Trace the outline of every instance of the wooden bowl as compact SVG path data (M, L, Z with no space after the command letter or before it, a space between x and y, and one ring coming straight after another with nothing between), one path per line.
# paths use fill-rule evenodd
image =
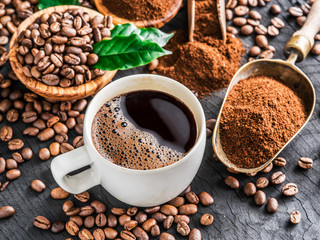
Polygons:
M17 30L14 34L10 42L9 53L9 57L12 68L18 78L27 88L41 96L48 98L62 101L78 99L86 97L92 95L96 93L103 87L111 81L117 71L108 71L103 75L98 77L87 83L81 85L64 88L57 86L49 86L39 81L34 78L27 77L23 72L21 63L17 60L17 52L18 44L17 39L20 33L27 29L36 19L44 13L60 12L64 12L68 9L79 8L83 9L83 11L88 13L92 17L99 15L103 16L98 12L84 7L76 6L65 5L63 6L57 6L48 8L37 12L32 15L23 21L19 26Z
M133 21L123 18L119 17L111 12L104 4L104 0L94 0L96 6L100 13L104 15L112 16L114 25L115 24L123 24L131 22L132 23L136 25L136 27L141 28L150 28L148 27L160 28L163 26L176 16L182 4L183 0L176 0L175 2L165 17L160 19L149 20Z

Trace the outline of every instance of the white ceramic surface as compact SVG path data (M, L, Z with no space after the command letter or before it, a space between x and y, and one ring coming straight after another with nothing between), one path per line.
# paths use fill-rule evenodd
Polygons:
M74 194L82 192L96 185L100 184L110 193L115 197L125 203L141 207L146 207L158 205L167 202L182 192L191 182L197 173L203 157L205 146L206 137L205 118L203 110L198 100L191 91L181 84L176 81L162 76L146 74L134 75L122 78L111 83L102 89L93 99L87 109L84 122L84 146L54 158L51 164L51 171L57 183L64 189L69 192ZM156 90L165 92L174 96L179 99L187 105L193 114L197 125L197 139L195 144L188 154L178 162L162 168L151 170L134 170L121 167L103 158L94 147L91 136L91 127L93 119L96 113L105 102L118 95L137 90ZM87 165L91 165L91 168L73 176L67 176L67 174Z

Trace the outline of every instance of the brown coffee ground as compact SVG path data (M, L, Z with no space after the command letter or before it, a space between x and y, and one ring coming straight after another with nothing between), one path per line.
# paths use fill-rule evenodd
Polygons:
M256 76L241 80L233 88L230 92L224 106L221 117L220 124L220 138L223 149L230 161L239 167L246 168L254 168L263 164L282 148L287 141L293 136L306 121L306 113L304 105L301 99L289 88L275 79L263 76Z
M186 31L178 30L166 47L174 53L173 54L159 59L159 65L156 70L158 74L167 76L176 80L198 93L198 95L202 97L209 94L213 91L226 87L239 67L241 58L245 50L240 40L230 34L225 44L221 39L221 34L217 14L216 1L210 0L204 1L196 1L196 17L194 37L194 42L187 42L187 35Z
M107 8L113 13L119 17L131 20L139 21L140 20L151 20L164 18L167 14L175 2L175 0L117 0L105 0L104 3Z

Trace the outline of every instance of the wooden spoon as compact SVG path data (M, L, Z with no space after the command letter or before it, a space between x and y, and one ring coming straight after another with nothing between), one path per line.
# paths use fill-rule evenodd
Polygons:
M17 60L17 49L19 45L17 41L18 36L24 31L40 16L44 13L50 14L53 12L64 12L68 9L80 8L81 9L89 14L91 18L97 15L103 16L98 12L84 7L64 5L65 6L57 6L44 9L35 13L23 21L19 26L17 30L14 34L11 40L9 50L9 57L12 68L18 78L27 88L41 96L48 98L62 101L78 99L86 97L92 95L96 93L103 87L112 80L117 71L108 71L103 75L94 79L87 83L81 85L64 88L57 86L49 86L39 81L34 78L27 77L23 72L21 63Z
M139 28L150 28L148 27L160 28L163 26L176 16L176 15L180 9L182 4L182 0L176 0L172 7L164 18L159 19L147 20L147 19L139 21L134 21L123 18L120 17L116 15L109 10L106 5L106 0L94 0L96 6L99 12L105 15L111 16L113 18L113 22L115 25L118 24L123 24L128 23L130 22L134 24ZM116 1L121 1L119 0L113 0Z
M189 42L193 42L193 38L195 22L195 0L188 0L188 34Z
M225 0L218 0L217 3L218 18L219 18L220 27L223 41L225 42L227 37L226 30L226 22L225 5Z

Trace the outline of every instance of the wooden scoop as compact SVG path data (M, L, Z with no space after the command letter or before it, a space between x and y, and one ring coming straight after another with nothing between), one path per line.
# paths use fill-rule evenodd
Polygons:
M305 23L303 27L299 31L295 32L285 47L285 54L289 56L286 61L280 60L257 60L246 64L239 69L231 81L220 110L215 127L212 140L214 150L217 156L224 165L238 172L247 173L254 173L262 170L272 162L276 157L294 138L303 128L307 123L311 117L314 109L316 100L314 88L310 80L299 68L294 65L296 61L300 61L304 60L314 43L314 37L320 30L320 0L315 0ZM219 134L221 113L229 93L233 87L242 79L257 75L261 75L275 78L296 92L298 96L302 99L306 107L307 118L305 123L287 143L270 159L264 164L256 168L239 168L229 160L222 148Z
M219 18L220 27L223 41L225 42L227 37L226 28L226 21L225 4L225 0L218 0L217 3L218 18Z

